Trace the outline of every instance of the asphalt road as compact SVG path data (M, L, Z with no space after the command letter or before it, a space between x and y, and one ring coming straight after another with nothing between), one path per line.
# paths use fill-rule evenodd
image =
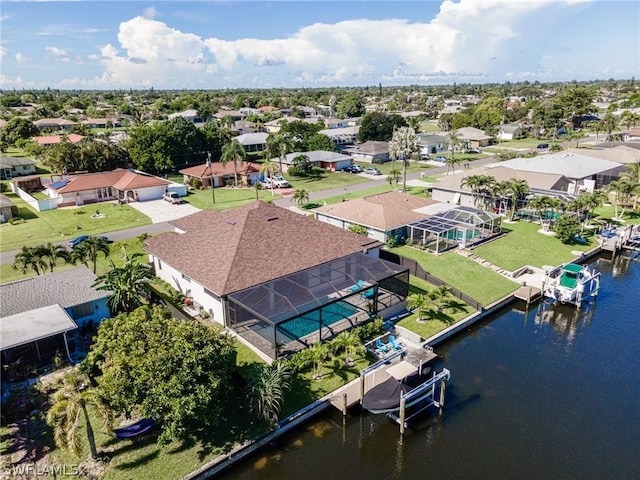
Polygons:
M134 238L144 233L153 234L161 233L171 231L172 227L168 222L152 224L105 233L108 238L115 242ZM356 192L378 186L387 185L386 176L378 180L372 179L371 181L345 187L314 192L310 193L310 201L318 201L326 198L343 194L346 192L351 193ZM16 254L20 250L11 250L13 251L0 252L0 264L8 264L13 263ZM495 158L491 156L470 162L470 167L476 167L495 162ZM448 172L446 166L430 168L424 172L430 175L436 175ZM291 196L276 200L274 204L287 208L292 205ZM407 180L416 179L420 179L420 172L415 172L407 175ZM53 242L62 245L67 245L68 239L61 242ZM464 161L456 167L457 171L463 168ZM343 175L350 175L348 172Z

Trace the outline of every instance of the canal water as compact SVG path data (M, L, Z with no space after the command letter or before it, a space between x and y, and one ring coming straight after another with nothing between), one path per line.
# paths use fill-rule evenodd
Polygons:
M437 371L446 366L452 375L447 387L444 415L438 418L435 408L420 416L400 439L398 425L384 416L352 411L344 421L340 412L331 410L224 473L223 479L412 479L640 479L640 262L620 256L615 263L600 260L594 265L602 274L601 291L595 306L582 311L567 306L542 309L535 305L526 311L525 306L516 304L435 349L441 356L436 365Z

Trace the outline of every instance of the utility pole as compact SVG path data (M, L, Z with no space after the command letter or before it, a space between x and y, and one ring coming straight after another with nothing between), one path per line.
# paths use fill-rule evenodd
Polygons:
M211 153L207 151L207 157L206 164L209 170L210 176L210 181L212 193L212 201L214 205L216 203L215 198L215 189L213 176L211 162Z

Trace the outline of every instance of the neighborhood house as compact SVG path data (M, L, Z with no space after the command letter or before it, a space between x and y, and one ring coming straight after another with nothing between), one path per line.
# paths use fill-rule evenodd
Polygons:
M386 318L406 308L409 274L406 268L378 258L380 242L333 226L262 201L257 201L238 208L222 211L205 210L172 222L175 231L147 239L145 248L158 276L188 297L191 304L205 316L233 330L242 340L267 357L272 359L301 349L378 316Z

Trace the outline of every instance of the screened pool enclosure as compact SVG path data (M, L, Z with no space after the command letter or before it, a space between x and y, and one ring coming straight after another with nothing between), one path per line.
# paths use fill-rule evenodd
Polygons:
M329 339L341 332L392 310L405 301L408 293L409 274L407 268L361 253L357 253L231 294L227 298L227 311L228 327L271 358L278 358L302 349L322 340Z
M471 207L458 206L450 210L436 214L423 220L412 223L407 226L408 238L411 243L434 253L439 253L458 246L467 247L501 233L501 216Z

